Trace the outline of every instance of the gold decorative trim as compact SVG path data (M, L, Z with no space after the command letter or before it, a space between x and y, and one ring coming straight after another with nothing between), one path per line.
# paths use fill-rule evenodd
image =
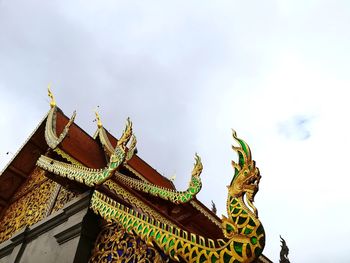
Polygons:
M83 164L65 152L61 149L57 147L58 148L53 149L54 153L55 152L62 157L68 161L72 164L79 166L83 166Z
M56 129L56 122L57 106L53 106L50 110L48 114L45 129L45 138L46 142L51 149L55 149L64 139L68 133L70 127L73 123L76 116L76 111L74 111L72 116L69 121L65 126L64 130L62 132L59 136L57 136Z
M191 200L190 203L191 205L206 217L213 223L219 227L221 228L221 223L222 225L221 221L220 221L208 212L194 200Z
M175 227L177 226L157 212L145 203L136 197L128 191L120 186L116 183L111 180L109 180L104 183L104 186L108 187L111 191L112 191L123 198L125 200L129 202L129 203L137 208L142 210L142 212L153 218L157 220L165 223L171 226Z
M122 174L123 173L116 172L116 178L131 188L164 199L176 204L189 202L200 190L202 186L200 178L200 175L203 168L200 157L196 154L194 167L192 171L191 180L188 189L184 191L178 191L159 186L154 184L135 179Z

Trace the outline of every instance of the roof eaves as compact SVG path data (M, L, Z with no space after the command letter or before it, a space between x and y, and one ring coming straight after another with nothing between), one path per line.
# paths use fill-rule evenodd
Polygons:
M39 123L27 138L25 141L19 148L2 170L1 169L0 176L1 176L14 160L17 156L22 150L24 147L29 141L37 131L42 124L45 120L47 117L49 112L48 111Z

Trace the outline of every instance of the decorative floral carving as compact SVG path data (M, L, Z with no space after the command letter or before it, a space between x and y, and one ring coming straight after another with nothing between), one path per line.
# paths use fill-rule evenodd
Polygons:
M56 183L48 179L39 185L35 185L32 189L9 206L4 215L1 221L0 226L0 243L8 239L16 232L26 226L33 225L47 216L50 205L50 199L53 192L56 186Z
M51 213L55 212L61 209L65 204L69 202L75 198L80 194L76 192L73 192L61 186L57 197L54 205L52 209Z
M160 252L155 248L149 246L137 236L131 233L127 233L117 222L113 221L105 225L100 232L96 240L92 255L89 261L90 263L103 262L118 263L116 262L135 263L133 262L151 263L172 262L164 253Z
M39 184L48 179L45 175L46 171L38 167L35 167L33 171L29 176L29 178L27 181L20 189L15 195L13 198L13 200L17 199L28 192L29 191L35 186L39 185Z

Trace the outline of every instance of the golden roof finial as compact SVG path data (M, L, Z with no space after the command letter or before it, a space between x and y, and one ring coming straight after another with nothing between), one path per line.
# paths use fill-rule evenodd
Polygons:
M103 126L101 120L97 109L96 108L95 112L97 124L98 128L101 128Z
M50 87L51 89L51 83L49 83L48 86L48 95L50 98L51 99L50 104L51 108L55 107L56 105L55 98L54 100L53 92L52 94Z

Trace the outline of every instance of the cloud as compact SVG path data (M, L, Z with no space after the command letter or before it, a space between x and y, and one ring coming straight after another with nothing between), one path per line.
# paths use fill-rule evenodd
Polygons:
M279 133L283 136L288 139L297 140L305 140L311 137L311 133L308 127L312 119L312 118L306 116L298 115L299 116L294 116L291 118L283 122L279 123L278 128Z

